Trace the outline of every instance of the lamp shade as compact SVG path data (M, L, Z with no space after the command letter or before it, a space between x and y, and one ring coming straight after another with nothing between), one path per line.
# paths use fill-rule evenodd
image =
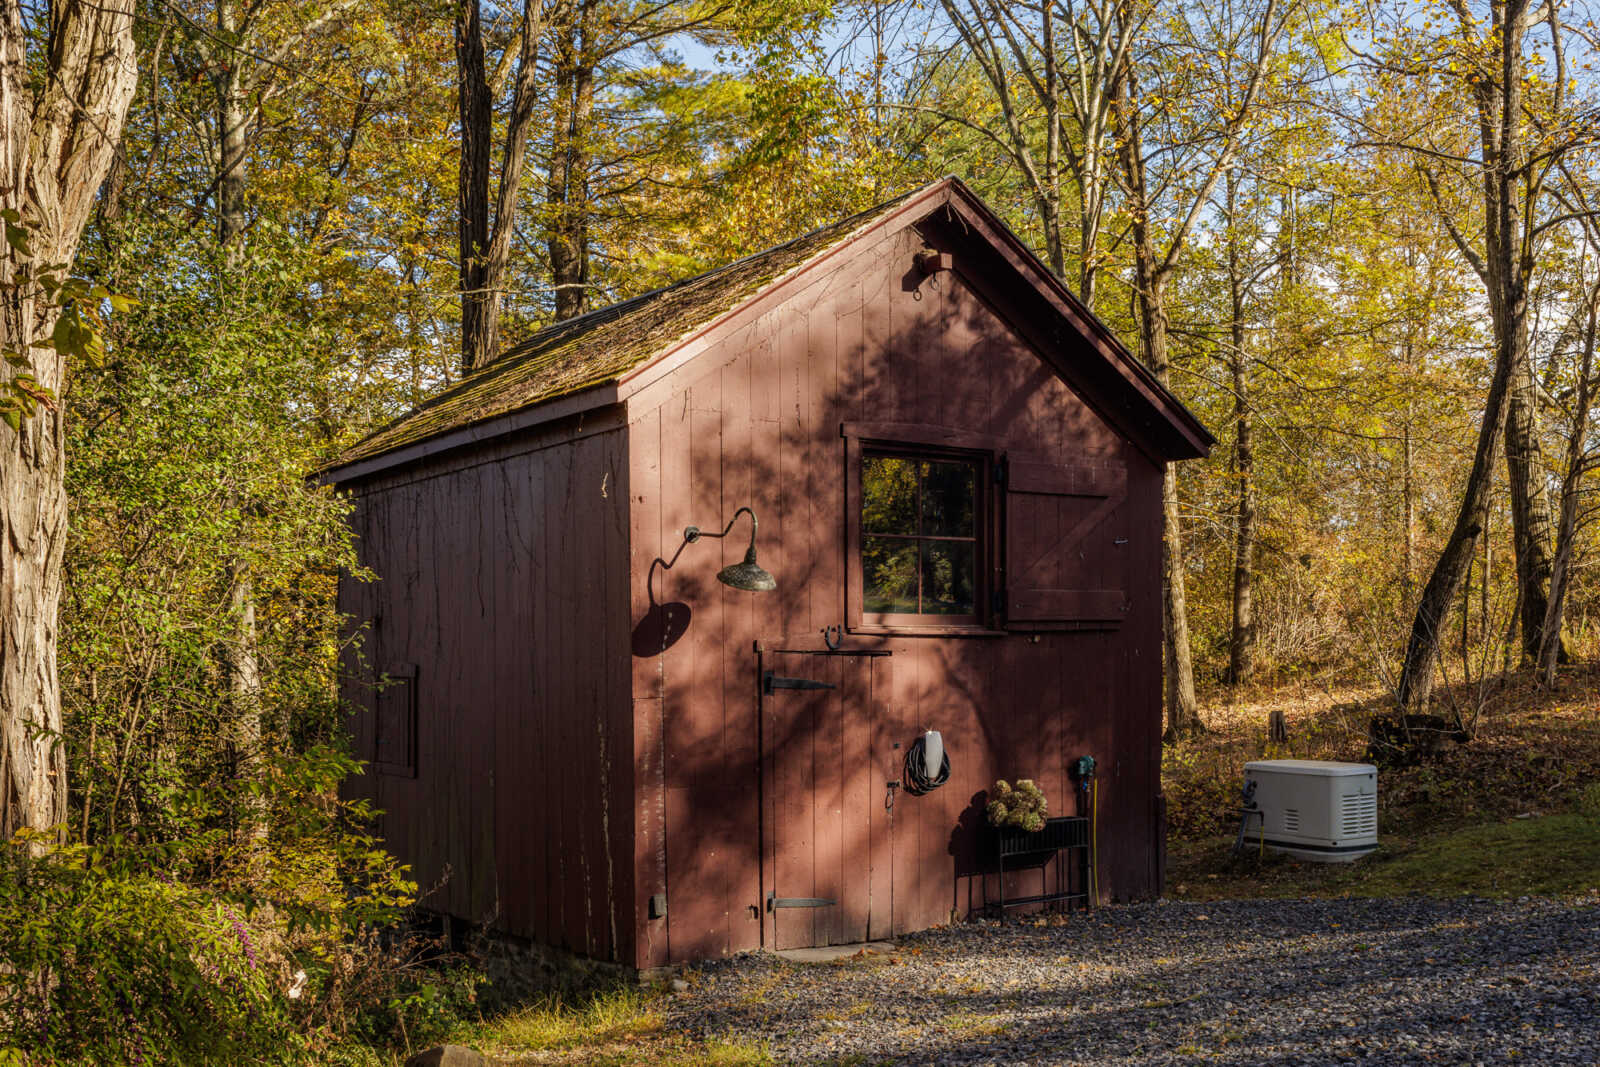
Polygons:
M752 542L743 561L723 568L716 576L719 581L733 588L746 591L770 591L776 588L776 582L772 575L757 564L756 551Z

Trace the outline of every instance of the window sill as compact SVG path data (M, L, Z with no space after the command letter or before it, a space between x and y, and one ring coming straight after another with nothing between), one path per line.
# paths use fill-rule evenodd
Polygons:
M990 629L982 626L966 625L891 625L871 623L859 623L846 628L849 633L863 635L949 637L979 637L988 638L1008 636L1010 631Z

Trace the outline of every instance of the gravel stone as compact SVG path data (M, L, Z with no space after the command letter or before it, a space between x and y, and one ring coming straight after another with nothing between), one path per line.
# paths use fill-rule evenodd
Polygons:
M831 964L795 964L761 952L702 966L667 1009L667 1027L692 1037L759 1042L781 1063L1042 1064L1507 1064L1600 1063L1600 895L1576 901L1401 898L1144 904L1112 907L1062 918L971 922L903 937L891 955L864 954Z

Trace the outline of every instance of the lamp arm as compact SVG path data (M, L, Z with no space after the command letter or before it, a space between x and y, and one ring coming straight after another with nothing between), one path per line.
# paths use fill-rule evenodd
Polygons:
M740 506L721 533L706 532L695 526L690 526L685 529L684 537L686 542L693 542L702 537L719 538L725 538L730 532L741 514L749 514L752 521L752 533L751 538L753 544L758 526L758 520L753 510L748 506Z
M657 567L664 571L672 568L688 544L693 543L702 537L725 538L742 513L748 513L752 521L751 545L754 545L758 521L754 512L749 506L741 506L721 533L706 532L692 525L685 529L683 539L671 559L667 560L657 557L653 560L650 569L647 573L647 590L654 604L653 581L653 573Z

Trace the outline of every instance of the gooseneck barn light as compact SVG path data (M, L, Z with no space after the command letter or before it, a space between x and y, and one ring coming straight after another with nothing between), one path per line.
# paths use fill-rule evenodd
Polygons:
M706 532L695 526L689 526L684 533L685 542L692 543L703 537L726 538L741 514L748 514L751 519L751 528L750 542L743 561L723 568L716 576L719 581L733 588L748 591L772 591L777 585L772 575L758 565L755 542L758 525L756 515L748 506L739 508L721 533Z

